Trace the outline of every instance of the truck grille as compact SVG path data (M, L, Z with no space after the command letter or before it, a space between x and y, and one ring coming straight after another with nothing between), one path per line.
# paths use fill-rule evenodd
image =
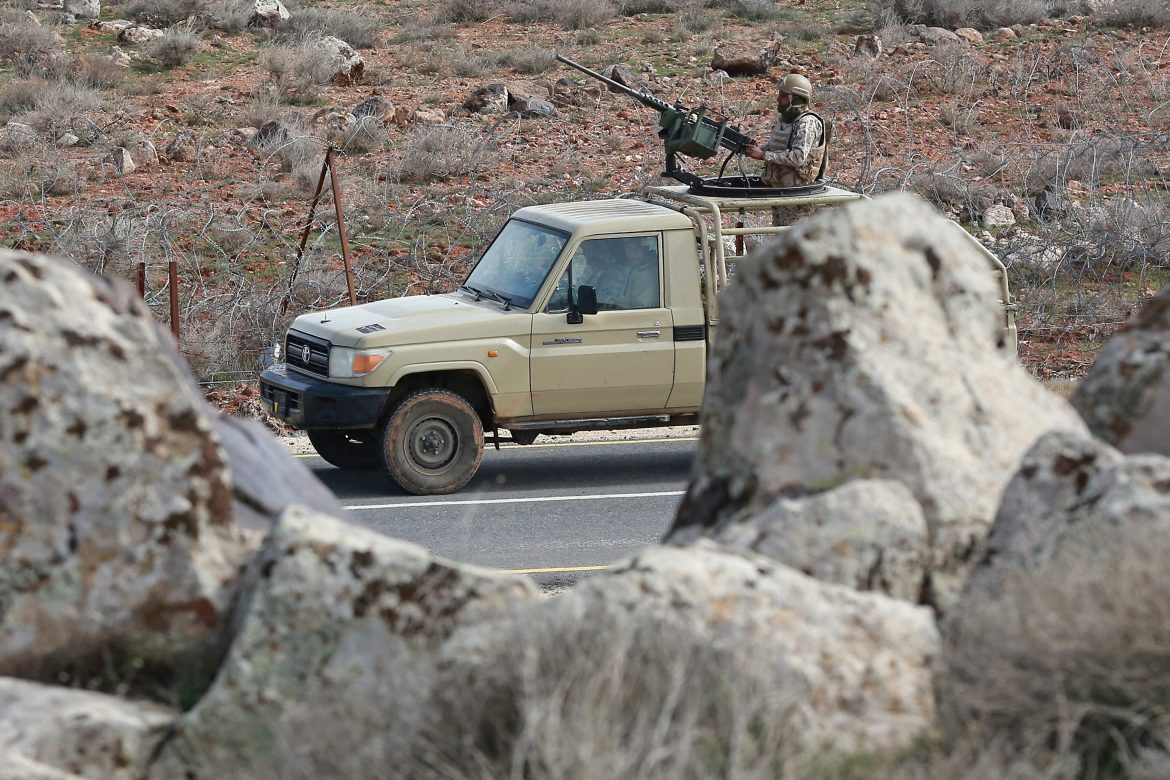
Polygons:
M331 345L328 341L290 330L286 338L286 362L297 370L323 377L328 377L329 357Z

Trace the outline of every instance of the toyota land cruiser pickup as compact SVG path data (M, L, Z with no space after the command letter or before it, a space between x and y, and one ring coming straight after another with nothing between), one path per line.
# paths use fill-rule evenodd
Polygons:
M707 357L719 324L718 295L728 284L745 237L772 234L787 228L745 224L777 207L828 207L861 198L857 193L825 185L815 193L783 198L733 198L693 195L680 187L647 187L636 197L523 207L507 221L458 290L446 294L410 296L300 315L287 333L283 362L267 368L260 376L262 403L271 414L306 432L321 458L342 469L381 469L403 489L418 495L456 492L474 476L482 460L485 442L529 444L540 434L695 424L702 404ZM1016 344L1014 309L1003 265L958 225L954 226L984 254L999 280L1008 342Z

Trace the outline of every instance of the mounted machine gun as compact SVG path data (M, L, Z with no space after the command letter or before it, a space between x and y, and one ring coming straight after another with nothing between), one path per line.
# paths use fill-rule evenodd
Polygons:
M677 102L672 105L646 92L633 89L578 63L558 54L556 59L634 98L644 105L659 112L659 136L663 139L666 155L666 168L663 174L694 188L709 188L725 181L723 172L732 157L743 154L747 147L754 144L754 140L740 129L728 122L708 115L706 107L688 108ZM721 147L729 152L721 167L719 179L704 179L681 168L676 157L682 155L699 159L708 159L718 154ZM735 181L751 186L748 180L756 177L736 177Z

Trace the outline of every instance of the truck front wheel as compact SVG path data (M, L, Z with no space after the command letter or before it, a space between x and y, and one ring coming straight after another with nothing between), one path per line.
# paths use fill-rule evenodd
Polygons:
M342 470L371 470L379 468L381 461L377 435L375 430L349 431L321 430L309 430L308 437L315 450L325 461Z
M478 414L462 396L447 390L429 389L415 392L403 398L384 425L382 440L382 458L386 472L402 489L417 495L451 494L464 486L476 473L483 457L483 428Z

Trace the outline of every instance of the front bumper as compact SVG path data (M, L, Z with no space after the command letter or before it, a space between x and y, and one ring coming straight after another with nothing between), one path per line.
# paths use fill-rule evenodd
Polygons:
M368 429L377 426L387 405L391 388L362 388L328 382L288 370L287 365L281 362L266 369L260 375L261 402L266 411L298 429Z

